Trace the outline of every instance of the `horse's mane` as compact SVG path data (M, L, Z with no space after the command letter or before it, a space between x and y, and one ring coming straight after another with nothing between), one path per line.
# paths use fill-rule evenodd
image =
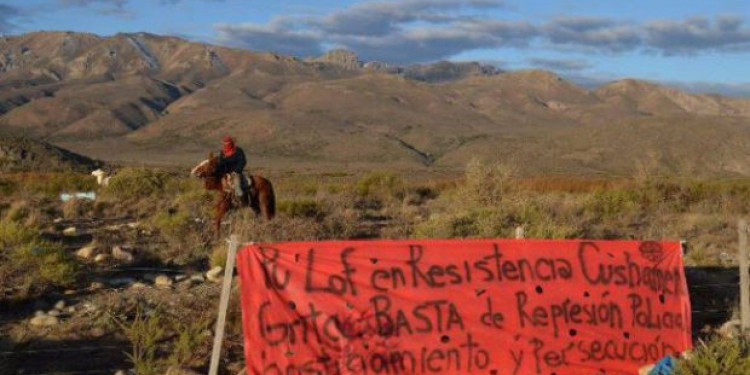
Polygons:
M191 171L191 175L195 175L198 171L199 169L203 167L210 162L210 159L205 159L207 160L204 160L194 167Z

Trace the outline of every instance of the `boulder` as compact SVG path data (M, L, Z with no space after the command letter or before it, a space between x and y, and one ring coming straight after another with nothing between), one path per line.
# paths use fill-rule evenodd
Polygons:
M723 337L730 338L738 337L741 331L741 322L739 319L736 319L725 322L716 332Z
M207 272L206 274L206 278L210 281L215 282L220 282L222 279L222 275L223 269L221 266L217 266Z
M129 252L124 250L119 246L115 246L112 250L112 257L117 260L122 262L129 263L133 261L134 260L134 256Z
M160 288L169 288L172 286L173 282L171 278L165 275L160 275L156 277L154 281L154 285Z
M195 274L197 275L193 275L189 278L190 282L195 283L201 283L205 282L205 277L201 274Z
M80 249L76 252L76 255L80 258L85 259L89 259L93 257L96 250L97 249L93 246L87 246Z
M50 327L59 324L59 319L54 316L45 315L43 316L36 316L29 321L32 326L43 327Z

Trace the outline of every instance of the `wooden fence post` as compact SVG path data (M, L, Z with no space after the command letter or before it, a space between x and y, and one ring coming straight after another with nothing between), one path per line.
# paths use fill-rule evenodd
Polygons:
M738 261L739 265L740 281L740 299L741 321L741 328L743 333L747 333L750 328L750 269L748 268L750 261L748 254L748 245L747 241L748 233L748 225L746 219L741 219L738 224L739 240L739 257Z
M524 228L523 226L519 226L515 228L515 238L518 239L524 239Z
M237 235L232 235L229 241L224 276L222 283L222 289L220 299L217 323L216 324L216 331L214 337L213 349L210 364L209 375L217 375L225 326L234 268L236 253L239 246L239 241Z

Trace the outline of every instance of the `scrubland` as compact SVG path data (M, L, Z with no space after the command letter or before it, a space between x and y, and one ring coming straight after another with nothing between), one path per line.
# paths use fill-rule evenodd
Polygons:
M117 340L125 343L127 356L118 360L142 374L161 374L170 364L202 370L207 366L212 319L217 299L216 287L190 286L136 292L132 286L107 289L93 286L102 279L101 273L129 269L111 259L100 262L80 255L79 249L88 245L103 254L120 244L135 256L128 266L199 274L226 261L225 242L213 233L211 222L214 196L183 171L126 167L118 170L107 187L97 187L92 176L72 173L17 173L0 176L0 303L9 319L0 321L1 348L12 349L48 337L87 340ZM277 195L277 217L269 222L256 218L250 210L231 212L222 228L222 235L237 234L242 240L255 242L338 239L513 237L520 226L527 238L651 239L685 241L687 266L736 266L737 220L748 214L750 179L706 179L645 175L603 178L518 176L510 165L472 161L463 176L428 175L408 176L382 170L362 173L334 172L307 174L281 173L270 176ZM710 339L708 333L697 345L692 361L680 361L680 374L746 374L749 343L740 339ZM24 323L40 302L64 298L98 301L96 311L84 316L72 311L66 323L42 332ZM242 348L238 307L233 303L228 330L228 372L241 369ZM60 202L59 193L96 190L96 201L74 200Z

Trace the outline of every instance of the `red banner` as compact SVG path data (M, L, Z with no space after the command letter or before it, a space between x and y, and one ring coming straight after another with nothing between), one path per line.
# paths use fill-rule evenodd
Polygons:
M691 347L690 308L679 242L662 242L549 240L407 240L381 241L304 242L259 244L245 247L238 254L246 361L249 374L390 374L603 375L635 374L640 366L658 361L666 355L679 353Z

